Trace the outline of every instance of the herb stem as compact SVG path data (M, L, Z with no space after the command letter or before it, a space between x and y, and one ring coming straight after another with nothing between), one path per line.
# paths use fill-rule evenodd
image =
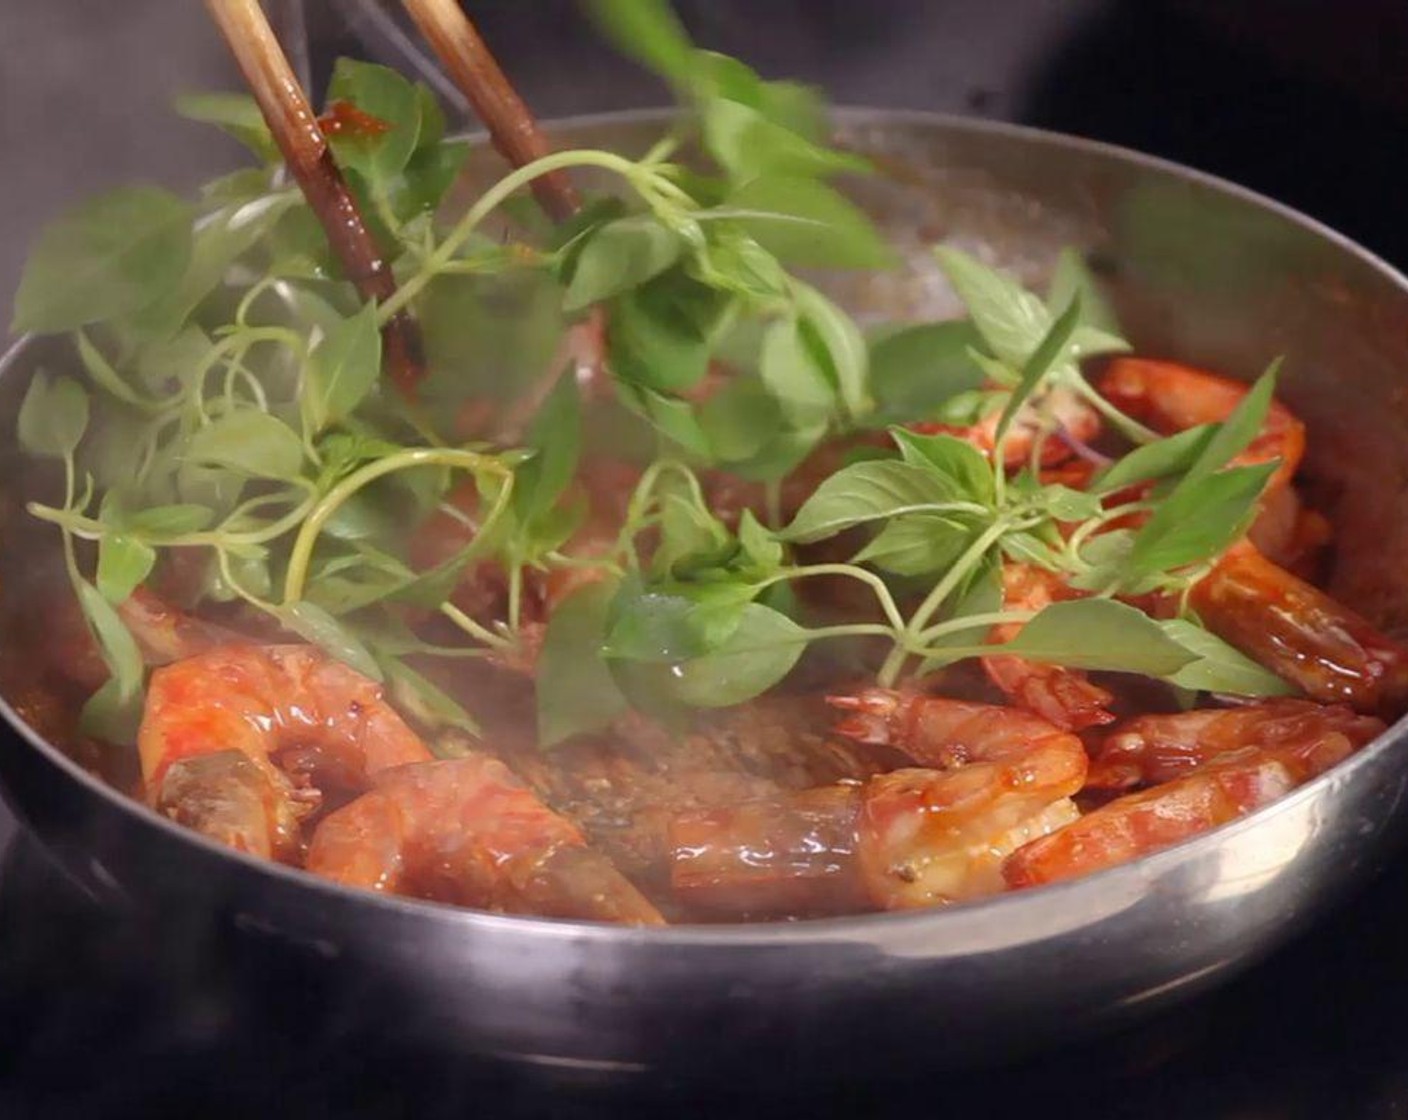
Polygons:
M492 632L448 600L439 605L439 612L461 629L484 644L494 649L505 650L512 648L512 642Z
M465 450L445 448L410 448L372 462L348 475L324 495L302 523L290 554L284 588L284 605L290 605L302 598L314 547L323 527L341 505L363 487L379 478L400 470L426 466L443 466L496 475L503 481L480 533L489 533L507 508L513 490L513 472L496 458Z
M754 590L759 592L774 584L795 579L831 575L849 576L869 585L875 594L892 632L897 635L906 630L905 622L888 587L878 575L856 565L837 563L830 563L796 567L784 570L757 583Z
M1078 371L1068 375L1068 384L1125 437L1138 444L1145 444L1156 441L1161 438L1159 434L1121 411L1090 385Z

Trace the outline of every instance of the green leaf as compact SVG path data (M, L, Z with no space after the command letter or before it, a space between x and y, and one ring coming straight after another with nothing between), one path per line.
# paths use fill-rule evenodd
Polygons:
M1197 655L1196 659L1166 678L1174 685L1192 690L1247 696L1279 696L1297 694L1295 688L1204 628L1184 619L1174 619L1161 622L1162 630L1187 650Z
M651 558L651 571L663 577L682 573L676 569L714 567L725 562L735 550L733 539L720 521L690 497L678 494L669 494L664 498L660 518L660 541Z
M1136 536L1128 559L1126 579L1133 579L1202 562L1221 553L1244 534L1256 510L1256 503L1278 464L1272 462L1228 469L1182 483L1161 503Z
M730 584L652 587L642 584L637 576L624 580L611 605L604 655L608 658L669 663L697 657L718 649L736 628L755 592L746 584Z
M417 147L421 128L421 98L415 86L394 69L342 57L337 60L327 94L328 101L343 99L351 102L358 108L390 126L387 131L374 136L331 137L330 142L341 163L364 176L378 193L385 193L395 177L403 171Z
M123 525L128 530L156 537L176 536L201 531L209 525L213 518L212 511L205 506L194 504L170 504L158 506L150 506L124 514Z
M664 226L652 215L641 214L610 221L590 235L575 256L575 262L564 299L564 310L574 312L637 286L667 270L680 258L683 244L678 234Z
M393 191L393 205L396 215L403 223L420 214L437 210L448 190L460 173L469 155L470 145L465 141L446 141L420 147L413 153Z
M684 263L686 271L708 287L741 295L750 302L767 303L783 298L788 290L789 281L786 273L776 257L750 236L719 223L712 223L706 232L707 240L705 250L694 255Z
M471 714L454 699L397 657L381 654L376 659L396 707L422 726L437 730L451 728L463 731L474 737L480 737L481 729Z
M1117 583L1121 574L1126 570L1136 533L1128 528L1104 531L1088 539L1080 550L1081 558L1092 570L1069 577L1069 583L1075 589L1088 591L1100 591Z
M675 392L692 387L704 377L710 354L710 339L724 309L726 298L673 269L622 295L613 302L608 328L608 344L614 371L620 379L663 392Z
M254 99L250 95L222 92L180 94L175 98L175 111L186 120L215 125L245 146L263 163L272 164L280 162L281 154Z
M181 282L191 251L193 209L176 195L152 186L124 187L85 202L45 228L24 267L15 304L12 332L53 333L132 313L158 299Z
M87 332L80 329L74 332L80 360L93 383L116 399L148 411L153 407L150 401L131 387L122 377L107 358L89 338Z
M784 540L806 543L826 538L854 525L911 512L955 512L952 491L932 469L898 461L863 461L845 468L827 478L805 502L790 525L778 535Z
M943 433L928 435L912 432L902 428L891 428L889 433L899 450L903 461L912 465L936 471L950 487L953 494L981 504L990 504L994 499L993 467L982 453L964 441Z
M701 113L704 138L708 150L726 170L733 181L739 184L763 175L814 177L849 171L863 172L869 170L868 162L858 157L824 148L782 125L769 120L759 109L722 97L714 97L704 103Z
M141 687L125 698L117 678L108 679L84 704L79 715L79 730L84 734L108 743L125 746L135 746L144 708Z
M168 338L174 336L203 300L225 280L233 264L271 231L285 213L302 201L297 190L285 190L226 207L204 221L192 234L190 259L179 284L136 313L133 325L139 332L153 338Z
M1140 483L1186 473L1203 454L1214 433L1214 425L1206 424L1193 427L1136 448L1122 457L1098 475L1090 485L1091 493L1106 494Z
M383 673L375 658L361 641L338 619L312 602L304 600L281 606L276 613L278 620L288 629L321 648L331 656L378 683L383 680Z
M1080 324L1115 338L1120 334L1120 326L1117 318L1079 252L1069 247L1061 250L1049 285L1046 306L1052 316L1058 315L1078 299L1081 305Z
M1262 429L1274 394L1278 360L1247 392L1224 422L1216 426L1213 434L1199 456L1189 468L1183 484L1190 484L1224 467L1246 448Z
M1076 490L1057 484L1042 488L1041 494L1045 508L1049 515L1058 521L1073 522L1084 521L1098 516L1102 511L1102 505L1098 496L1084 491Z
M1033 660L1092 670L1122 671L1165 677L1177 672L1197 657L1142 611L1111 599L1093 598L1051 604L1026 623L1014 639L991 649Z
M803 267L877 269L893 266L897 254L881 237L866 215L838 192L815 179L793 176L761 176L739 186L725 201L726 208L758 214L736 218L737 224L764 248L788 264Z
M758 382L750 378L734 377L717 392L712 394L697 408L697 419L707 438L709 451L714 459L726 463L751 459L765 447L783 425L782 411L777 399Z
M814 288L800 283L794 283L794 296L803 331L825 365L847 411L854 418L870 411L873 406L869 393L868 378L868 352L864 338L853 320L843 311Z
M738 541L741 548L759 575L768 575L779 569L784 559L783 547L773 534L760 524L750 509L745 509L740 518L738 528Z
M978 389L984 381L983 373L968 353L979 340L977 331L968 319L910 326L886 334L871 343L869 356L870 386L876 401L876 419L886 422L910 421L927 417L956 395Z
M775 321L764 334L759 365L759 377L776 402L784 417L795 427L825 426L836 408L836 392L827 369L803 332L802 323L795 317Z
M96 576L97 589L108 602L116 606L126 601L136 587L146 579L155 564L156 552L150 545L122 533L104 533L99 543Z
M31 381L19 411L17 424L19 443L31 455L56 458L72 457L87 428L89 416L89 402L87 394L79 383L63 375L52 379L42 371L38 371Z
M80 604L112 676L114 695L119 701L129 701L140 693L144 674L143 658L135 640L110 603L92 584L80 579L76 584Z
M514 511L524 525L550 510L572 480L579 460L582 436L580 399L576 380L570 367L559 378L534 420L526 442L536 453L516 470L513 497Z
M269 414L252 408L232 412L195 431L189 438L183 458L191 464L225 467L251 476L278 479L298 478L303 458L303 446L298 436L290 427Z
M606 38L620 51L679 87L687 86L695 71L695 52L683 28L666 0L590 0L589 9L594 20Z
M539 744L546 748L576 734L603 729L626 710L628 705L603 657L608 611L616 589L611 583L595 583L575 591L552 613L537 664L537 712Z
M973 324L996 356L1010 366L1021 368L1039 345L1051 326L1053 318L1041 301L1007 276L982 264L965 252L941 245L933 250L943 271L969 311Z
M709 445L708 439L699 424L692 406L688 401L660 393L645 387L636 389L637 398L645 414L661 433L691 453L707 456Z
M1081 306L1077 298L1067 307L1046 332L1023 366L1020 380L1005 405L996 429L996 440L1000 442L1021 408L1037 392L1043 381L1066 355L1070 340L1079 320Z
M375 304L366 302L354 315L342 320L330 329L311 354L306 372L306 379L299 399L309 433L314 433L351 415L377 383L381 364L381 340Z
M757 603L748 603L730 636L714 652L679 664L672 678L674 694L683 702L695 707L724 707L742 703L761 694L782 680L796 664L808 641L807 632L783 614Z
M851 561L857 564L866 563L901 576L920 576L948 569L971 543L974 535L973 520L931 513L918 513L893 518L882 529Z

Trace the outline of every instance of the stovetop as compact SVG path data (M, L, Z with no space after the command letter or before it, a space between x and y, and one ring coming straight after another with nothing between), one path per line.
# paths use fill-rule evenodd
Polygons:
M969 1118L1031 1115L1206 1120L1398 1117L1408 1115L1408 861L1400 860L1318 927L1216 992L1111 1035L1003 1068L959 1075L896 1069L893 1083L840 1083L816 1099L778 1096L766 1085L720 1085L708 1096L648 1080L623 1090L584 1079L545 1081L540 1073L397 1044L399 1024L386 1023L373 1039L351 1024L377 1020L374 1006L349 1014L348 996L301 972L298 960L230 929L186 930L178 947L144 919L106 914L71 885L33 842L20 833L0 856L0 1116L10 1118L162 1116L437 1117L625 1117L669 1111L682 1116L916 1117L940 1114Z

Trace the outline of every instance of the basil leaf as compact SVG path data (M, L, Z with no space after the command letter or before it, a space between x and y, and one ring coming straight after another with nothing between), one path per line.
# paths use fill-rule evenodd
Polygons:
M1201 453L1188 470L1185 482L1190 483L1222 468L1240 454L1262 430L1274 393L1279 358L1266 373L1254 383L1223 423L1216 426L1213 434Z
M1049 285L1046 306L1052 316L1058 315L1078 299L1081 306L1080 325L1104 334L1119 342L1120 326L1117 318L1079 252L1069 247L1061 250ZM1095 352L1082 349L1084 354Z
M606 223L591 234L575 256L574 266L564 299L564 310L574 312L638 286L670 268L680 258L683 244L678 234L662 225L653 215L635 215Z
M904 513L922 511L955 512L954 504L967 508L969 503L953 503L951 488L931 469L891 460L863 461L845 468L827 478L805 502L790 525L778 535L781 539L806 544L831 536L851 526Z
M1102 532L1088 539L1080 550L1081 559L1092 567L1090 571L1070 576L1067 580L1074 589L1090 591L1100 591L1118 582L1121 574L1126 569L1135 538L1135 531L1128 529L1116 529Z
M293 430L270 414L251 408L232 412L195 431L187 442L184 458L190 464L222 466L255 477L282 479L298 477L303 458L303 445Z
M466 141L437 142L418 148L411 156L393 190L393 208L396 216L405 223L420 214L436 211L448 190L459 174L470 152L470 144ZM422 139L426 128L423 108Z
M863 172L869 170L868 162L858 157L824 148L782 125L769 120L757 109L726 98L716 97L707 101L701 109L701 121L706 147L734 182L741 183L762 175L805 176L825 176L847 171Z
M863 415L873 407L868 388L868 351L862 334L849 316L815 289L797 282L794 286L794 295L802 330L824 363L843 403L851 417Z
M1043 568L1059 570L1062 566L1060 556L1051 545L1032 532L1011 532L1001 538L1001 548L1004 556L1019 563L1033 564Z
M395 70L382 66L342 57L336 61L327 94L328 101L345 100L389 126L386 131L373 136L330 136L329 141L340 162L365 177L377 193L384 194L393 180L406 166L417 146L421 128L421 98L414 85Z
M140 686L131 696L124 696L117 678L112 676L84 702L79 717L79 731L107 743L128 746L135 746L143 712L143 698Z
M678 86L688 85L695 71L695 51L671 7L665 0L590 0L589 10L602 33L620 51Z
M965 252L941 245L934 252L944 273L968 309L973 324L996 356L1010 366L1021 369L1050 329L1053 318L1040 301L1009 277L982 264Z
M647 587L635 576L624 580L611 605L604 656L613 659L671 663L697 657L717 649L735 629L754 593L750 586L738 584L692 586L687 589Z
M62 376L52 379L42 371L38 371L31 381L19 410L17 421L18 436L21 446L32 455L55 458L67 458L72 456L88 427L89 411L88 395L75 380Z
M1193 427L1136 448L1122 457L1098 475L1090 485L1091 493L1107 494L1141 482L1160 479L1188 472L1194 463L1202 456L1214 434L1215 425L1206 424Z
M551 509L572 479L579 459L582 435L581 426L581 408L577 383L570 367L560 377L535 418L526 443L537 453L516 470L513 503L516 515L524 525Z
M201 531L209 525L213 518L212 512L205 506L193 504L170 504L172 505L151 506L123 514L123 526L128 530L159 537L174 536Z
M1075 299L1044 334L1041 340L1023 366L1020 381L1011 394L999 419L996 430L996 440L1001 441L1020 409L1036 393L1042 382L1064 357L1081 312L1079 300Z
M281 624L306 640L317 645L334 658L374 681L381 682L384 678L383 671L368 649L340 620L310 601L303 600L279 607L275 613Z
M375 385L380 374L382 342L374 303L366 303L353 315L336 323L312 352L306 371L303 389L299 399L307 430L312 434L351 415Z
M602 655L609 608L616 589L610 582L587 585L570 595L551 615L537 663L536 694L539 746L548 747L576 734L604 729L629 707Z
M750 509L745 509L740 518L738 528L738 542L745 555L760 575L768 575L780 568L784 557L782 546L775 536L760 524Z
M127 384L108 359L89 338L87 332L80 329L75 332L77 348L81 363L94 384L118 400L144 410L151 410L153 406L148 400Z
M1073 522L1084 521L1098 516L1102 511L1102 505L1098 496L1084 491L1075 490L1062 485L1057 484L1043 487L1041 491L1046 510L1051 517L1058 521Z
M22 272L11 328L13 332L58 332L134 312L158 299L181 282L191 252L193 209L177 196L155 187L138 186L121 188L81 204L44 229Z
M392 699L398 708L407 713L422 726L438 730L449 728L461 730L477 738L482 733L479 724L462 705L400 659L389 655L378 655L375 660L382 672Z
M932 513L918 513L894 518L852 559L852 563L866 563L901 576L920 576L948 569L972 542L974 531L971 521Z
M783 614L757 603L748 603L731 635L714 652L679 664L672 678L673 692L679 700L694 707L724 707L742 703L761 694L782 680L796 664L808 641L807 632Z
M751 301L763 303L784 297L788 290L788 277L778 259L750 236L715 223L708 231L705 252L692 256L685 264L685 271L711 288L740 295Z
M1086 669L1130 672L1162 677L1170 675L1196 660L1197 655L1189 651L1150 617L1135 608L1110 599L1094 598L1052 603L1027 622L1015 638L991 649L1033 660Z
M76 587L81 607L112 675L116 699L126 702L140 693L144 674L144 666L142 656L135 640L110 603L92 584L79 579Z
M709 451L714 459L726 463L751 459L766 446L782 425L782 408L775 396L769 394L756 380L736 376L701 404L697 411L697 419L707 438Z
M754 178L736 189L725 201L726 208L750 213L737 217L737 224L765 249L787 263L801 267L875 269L893 266L897 255L885 242L865 214L834 189L811 178L773 175Z
M662 576L679 575L685 561L690 561L688 567L697 568L713 567L725 562L734 551L734 543L726 527L705 508L681 495L671 494L664 499L660 522L660 543L651 558L651 571Z
M821 363L814 347L810 346L798 318L786 318L774 322L764 334L759 364L759 378L776 401L783 415L793 426L804 427L827 424L835 408L836 394L826 368Z
M188 120L217 126L249 149L263 164L275 164L281 161L281 154L256 102L250 95L221 92L180 94L175 99L174 106L177 114Z
M1206 691L1245 696L1277 696L1298 694L1294 687L1204 628L1184 619L1173 619L1160 622L1162 630L1186 649L1197 655L1197 659L1165 678L1174 685L1196 691Z
M1227 469L1201 478L1186 479L1158 507L1136 536L1127 563L1126 578L1137 578L1201 562L1219 554L1245 533L1264 487L1278 466L1273 462Z
M146 579L155 564L156 552L150 545L122 533L111 532L104 534L99 543L96 582L98 591L110 604L119 605L126 601L136 587Z
M887 334L871 342L869 357L870 387L876 401L877 420L889 422L909 421L925 417L958 394L977 389L983 384L983 372L969 356L969 350L980 340L977 331L968 319L911 326Z
M614 299L608 327L608 342L613 368L619 378L657 391L674 392L692 387L704 377L710 354L710 341L727 299L676 271L670 271Z
M891 428L889 433L899 450L904 462L936 471L951 485L953 493L981 504L990 504L995 498L993 467L982 453L964 441L946 434L923 435L900 428Z
M192 233L190 258L179 284L135 314L133 325L139 332L153 338L165 339L175 335L197 307L226 278L232 264L272 230L283 214L302 202L297 190L286 190L227 207L218 212Z

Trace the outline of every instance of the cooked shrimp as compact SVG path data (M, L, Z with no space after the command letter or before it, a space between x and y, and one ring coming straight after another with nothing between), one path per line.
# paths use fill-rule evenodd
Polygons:
M1192 590L1190 602L1208 629L1319 701L1345 703L1356 710L1395 719L1408 705L1408 649L1380 633L1372 624L1331 597L1266 560L1248 541L1234 546Z
M605 857L588 846L577 826L548 808L499 761L486 755L475 754L459 759L402 766L377 776L374 789L326 817L314 832L306 864L309 871L344 884L507 912L601 920L640 925L662 925L661 915Z
M1123 412L1168 435L1198 425L1225 421L1247 394L1249 385L1174 362L1137 358L1119 358L1113 361L1098 385L1103 396ZM1268 493L1288 486L1303 458L1306 441L1304 424L1279 401L1272 400L1261 430L1234 461L1238 464L1253 464L1281 460L1268 486Z
M1259 747L1277 756L1300 780L1327 769L1381 733L1385 726L1379 719L1357 714L1343 705L1323 705L1304 700L1283 698L1235 708L1195 710L1181 713L1142 716L1123 724L1103 741L1095 753L1086 788L1117 790L1164 783L1193 772L1219 756L1246 747Z
M900 769L855 783L841 783L729 808L681 815L671 827L672 885L693 904L740 915L782 907L801 912L845 908L859 899L885 909L923 907L1001 890L1000 860L1017 847L1074 819L1078 813L1070 798L1082 786L1088 763L1078 738L1028 713L989 705L870 689L856 696L832 697L831 703L854 712L837 730L863 742L896 747L926 768Z
M386 702L379 685L310 645L262 646L232 643L166 666L153 673L137 741L147 799L159 811L232 847L285 860L297 855L299 822L318 806L323 783L361 790L378 770L431 758L423 743Z
M1019 410L1008 432L1004 446L1004 466L1011 468L1021 467L1029 462L1038 440L1042 440L1039 463L1044 467L1053 467L1071 458L1074 453L1070 440L1083 445L1098 437L1102 426L1099 414L1070 389L1059 386L1042 395L1037 403L1028 403ZM996 449L997 430L1003 409L1001 404L974 424L966 426L932 421L921 421L906 425L909 429L924 434L946 433L964 440L992 459Z
M1287 794L1298 782L1285 761L1259 748L1248 748L1221 756L1194 773L1155 788L1121 797L1044 837L1035 840L1008 856L1002 872L1008 887L1019 888L1075 877L1124 863L1175 844L1229 822Z
M1115 717L1106 709L1114 698L1108 691L1091 683L1083 672L1060 666L1029 661L1013 655L983 657L982 664L987 677L1017 704L1062 729L1075 730L1110 723ZM1002 568L1003 604L1006 609L1038 611L1069 594L1056 573L1024 564L1008 563ZM1021 622L994 626L988 639L994 643L1010 641L1022 630Z

